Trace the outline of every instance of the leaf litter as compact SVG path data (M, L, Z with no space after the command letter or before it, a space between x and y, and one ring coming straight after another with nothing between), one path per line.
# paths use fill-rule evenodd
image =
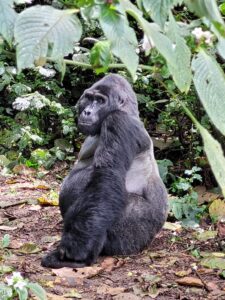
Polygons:
M121 300L156 299L163 300L186 299L194 300L199 299L225 299L225 248L223 240L225 235L225 226L223 222L223 202L217 201L211 208L210 213L214 216L217 212L220 218L216 224L203 224L204 230L196 232L196 230L183 228L179 223L167 222L164 228L155 239L150 247L139 254L125 257L100 257L95 265L78 269L63 268L57 270L41 268L40 262L43 255L57 246L62 229L62 223L59 208L52 203L42 205L38 204L38 198L43 197L43 191L53 191L52 196L54 200L59 188L60 183L49 172L43 180L36 180L30 172L10 178L0 178L1 190L1 201L16 204L2 208L0 212L0 238L2 239L5 234L9 234L10 240L9 246L4 248L0 247L0 275L3 282L12 270L18 271L31 281L40 283L45 289L50 300L77 299L91 300L89 299ZM21 200L27 200L22 204L16 205Z

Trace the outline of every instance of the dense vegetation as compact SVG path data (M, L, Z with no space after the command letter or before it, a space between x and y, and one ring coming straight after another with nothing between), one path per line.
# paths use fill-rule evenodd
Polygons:
M122 0L67 0L49 1L3 0L0 4L0 123L0 163L2 167L2 173L13 172L16 166L21 164L38 170L42 166L49 169L58 161L74 161L74 155L79 149L82 138L77 131L75 105L83 90L107 72L118 72L132 82L138 97L141 114L147 129L153 138L161 175L170 192L178 197L170 203L173 213L178 220L197 222L205 207L198 208L198 196L193 188L201 182L209 189L217 186L216 179L224 195L225 186L224 173L225 159L223 155L225 126L224 109L225 80L223 72L223 63L225 56L225 27L223 19L225 5L223 1L180 0L160 1L140 0L136 1Z
M30 276L35 272L42 276L46 276L46 271L40 271L40 263L35 255L56 241L58 232L57 209L45 207L39 215L40 206L24 205L31 194L42 204L57 205L57 187L51 178L50 188L39 182L40 178L45 182L46 169L53 173L57 167L73 164L83 139L76 128L76 103L84 89L109 72L119 73L131 82L137 95L142 119L153 140L161 177L168 188L170 208L169 221L179 220L184 227L198 228L198 232L180 231L180 224L167 223L167 229L174 233L162 232L160 245L155 245L156 253L148 254L143 260L134 258L133 269L114 274L116 278L125 276L130 290L130 279L133 275L137 283L133 288L136 295L157 297L160 293L174 299L188 297L188 289L177 289L173 276L182 277L194 273L198 278L190 277L180 278L181 285L200 287L200 294L205 299L206 292L219 292L224 295L224 287L220 279L225 278L224 237L225 203L223 197L225 193L225 113L225 72L225 0L44 0L0 0L0 181L2 186L3 212L0 216L1 232L11 231L0 239L0 278L0 298L4 300L18 299L25 300L32 294L39 299L46 299L46 293L36 281L54 291L53 299L59 294L63 294L63 290L53 289L53 282ZM20 170L33 170L31 181L35 183L27 193ZM17 181L4 179L1 175L15 177L22 186L20 192L13 187L4 193L4 187ZM220 270L211 277L204 279L202 273L197 271L197 264L202 267ZM103 267L96 274L95 265L86 278L91 278L102 273ZM109 272L125 264L125 268L131 267L119 259ZM82 298L76 289L69 292L72 298ZM167 264L162 257L169 257L173 251L175 256ZM157 275L147 274L149 263ZM50 191L46 197L40 194L42 189ZM17 200L14 204L8 201L13 194ZM15 272L9 277L4 276L16 269L24 273ZM220 290L212 279L219 278ZM14 264L10 259L13 253L17 258ZM42 230L49 233L43 240ZM18 260L22 255L26 255L27 260ZM95 285L89 284L87 293L90 299L89 289ZM68 274L70 281L76 272ZM103 278L96 276L101 286ZM202 195L201 189L211 191ZM160 277L162 272L164 276L162 285ZM14 205L20 205L18 212ZM165 269L160 267L161 259ZM28 266L32 261L32 271ZM66 277L62 271L61 277ZM38 193L33 192L37 187ZM56 286L58 277L54 282Z

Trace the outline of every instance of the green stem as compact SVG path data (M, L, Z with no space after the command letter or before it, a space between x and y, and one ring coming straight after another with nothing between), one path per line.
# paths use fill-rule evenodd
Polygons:
M69 65L81 67L87 69L93 69L93 67L92 65L87 63L81 62L65 59L63 60L66 65ZM109 64L109 69L126 69L126 65L124 64L119 63L117 64ZM141 64L137 66L139 67L138 68L145 70L152 71L152 67L145 65ZM55 62L57 61L53 59L48 57L47 60L47 61L51 62Z
M186 114L198 128L199 124L199 123L187 106L183 103L184 102L180 100L178 94L174 93L173 91L169 90L163 81L161 81L157 76L155 77L156 81L158 81L173 98L183 109Z

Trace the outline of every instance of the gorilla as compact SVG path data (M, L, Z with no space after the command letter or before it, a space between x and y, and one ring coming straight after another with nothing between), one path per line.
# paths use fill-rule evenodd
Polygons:
M62 185L59 197L59 203L63 221L63 234L58 248L45 256L42 260L42 266L53 268L70 267L74 268L88 266L96 262L99 255L127 255L136 254L148 246L162 227L167 217L167 192L159 174L153 151L153 144L139 117L138 106L136 96L129 83L122 77L115 74L106 76L84 92L78 102L78 128L87 137L82 146L76 163Z

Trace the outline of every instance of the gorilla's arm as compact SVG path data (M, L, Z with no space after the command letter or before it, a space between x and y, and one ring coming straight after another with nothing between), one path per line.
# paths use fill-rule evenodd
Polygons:
M103 121L100 136L99 144L96 150L94 158L94 162L95 166L100 167L106 167L125 168L126 172L129 168L132 162L136 155L144 151L149 149L151 145L151 141L148 134L139 119L131 116L124 112L120 111L116 111L112 113Z
M134 118L123 112L118 111L112 113L103 121L100 134L98 146L94 156L93 171L90 181L87 187L84 191L69 208L64 217L64 229L62 239L58 249L46 257L42 261L42 265L49 267L56 268L70 265L71 267L84 265L89 265L95 261L102 250L106 237L106 230L111 227L114 222L121 217L121 213L124 209L126 204L127 194L125 186L125 179L126 173L136 155L149 147L150 141L148 136L139 120Z

